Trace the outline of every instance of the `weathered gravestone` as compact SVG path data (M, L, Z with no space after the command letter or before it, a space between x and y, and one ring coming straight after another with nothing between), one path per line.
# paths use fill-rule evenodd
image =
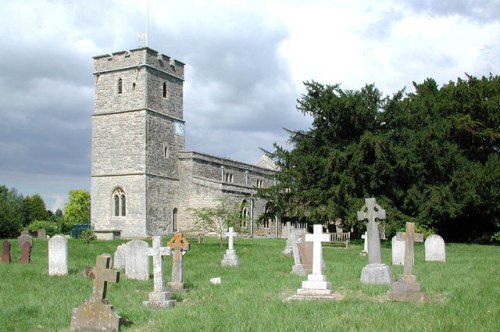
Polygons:
M446 261L445 248L445 243L442 237L436 234L433 234L426 238L424 246L425 248L425 261L433 261L444 262Z
M25 264L27 264L31 262L31 254L32 246L30 242L24 242L22 246L20 261L20 263Z
M236 235L237 237L237 233L235 233L233 227L229 227L229 231L225 234L228 238L228 249L227 249L223 259L221 262L221 266L238 266L239 264L239 259L233 246L233 240Z
M10 263L11 261L11 244L8 240L4 240L2 243L2 263Z
M48 244L48 268L50 276L68 275L68 243L65 237L60 235L56 235L49 239Z
M404 263L405 251L405 241L401 239L396 235L394 236L393 236L391 241L392 263L394 265L403 265Z
M146 252L148 245L145 241L139 240L133 240L126 243L127 247L125 251L125 275L127 279L144 280L149 280L149 260L147 257Z
M125 267L125 260L127 247L126 244L122 244L117 247L117 248L114 254L113 261L113 268L117 269L121 269Z
M357 214L358 221L362 221L368 219L367 229L368 245L368 264L363 269L361 275L361 282L369 284L391 284L392 280L392 275L388 266L382 263L380 236L379 228L378 226L381 220L386 218L386 212L376 202L375 198L367 198L363 207Z
M19 248L22 250L24 243L29 242L31 246L32 249L33 247L33 243L32 236L31 236L27 234L21 234L18 238Z
M152 247L147 249L146 254L153 257L154 291L149 293L149 301L145 301L142 303L146 306L153 308L170 308L175 306L176 302L175 300L171 300L169 292L164 290L163 271L164 266L163 261L163 256L171 255L172 251L170 247L161 247L161 236L153 236L153 242Z
M405 247L404 270L403 275L400 276L398 280L392 284L392 289L388 295L389 300L402 301L420 301L425 300L425 294L420 292L420 284L417 282L416 277L413 273L414 257L414 241L423 242L423 235L415 232L414 223L408 222L406 224L406 232L402 233L397 233L398 236L405 241Z
M366 230L362 236L361 234L361 239L365 240L364 241L364 247L361 253L360 254L364 256L366 256L368 253L368 244L367 237L367 233Z
M111 263L111 255L103 254L96 257L96 265L93 269L94 273L92 297L84 301L78 308L74 308L72 312L71 327L71 331L119 331L119 326L120 318L116 313L106 297L107 287L108 282L119 283L119 271L110 269Z
M184 290L183 273L183 257L189 250L189 243L183 235L182 233L177 233L171 240L168 244L172 251L172 279L168 284L170 291L180 291Z
M298 244L302 241L302 237L299 234L298 230L293 230L290 235L290 239L294 258L294 266L293 264L291 273L297 275L303 276L307 275L307 270L304 265L301 261Z
M314 225L314 234L306 234L305 241L313 243L313 262L312 273L308 275L308 279L302 282L302 288L297 289L297 295L293 298L298 299L326 299L331 298L332 292L331 283L327 281L326 276L322 274L323 269L322 266L323 259L322 258L322 242L329 242L330 238L329 234L323 233L323 225Z
M284 250L282 252L283 255L286 256L291 256L293 255L293 251L292 246L290 239L291 239L291 235L292 231L291 222L287 222L285 228L284 226L282 235L287 238Z
M37 232L37 238L42 239L47 239L47 234L45 229L39 229Z

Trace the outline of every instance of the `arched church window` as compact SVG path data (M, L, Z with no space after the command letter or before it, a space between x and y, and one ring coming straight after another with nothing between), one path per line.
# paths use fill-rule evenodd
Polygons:
M113 198L114 206L114 216L121 217L126 216L126 197L125 193L122 188L116 188L112 194Z
M122 94L123 90L123 83L122 78L119 78L118 81L117 88L118 94Z
M242 228L246 228L248 227L249 213L249 209L248 204L246 200L243 200L242 204L241 205L241 226Z

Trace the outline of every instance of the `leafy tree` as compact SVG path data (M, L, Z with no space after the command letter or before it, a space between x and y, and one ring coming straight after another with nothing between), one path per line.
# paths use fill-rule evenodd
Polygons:
M24 220L23 216L24 206L24 199L22 195L19 195L15 189L9 189L4 185L0 185L0 238L11 238L18 235L23 225Z
M38 193L34 195L25 197L25 202L27 210L27 218L29 223L30 223L36 220L47 220L49 216L48 216L44 200L42 198ZM26 226L28 225L23 225Z
M390 233L403 228L405 221L416 221L422 229L436 230L449 240L468 241L491 235L498 231L500 172L499 150L500 94L500 77L476 78L468 76L466 80L459 79L457 83L451 82L440 88L433 79L429 79L420 84L414 84L415 92L407 94L402 90L386 98L371 84L358 91L342 90L339 85L323 85L316 82L305 82L306 92L298 102L298 109L313 118L312 126L307 131L288 131L292 147L289 151L275 144L275 150L267 153L281 169L276 187L259 190L259 195L266 197L283 219L295 220L304 219L311 223L320 223L341 218L344 224L358 226L355 213L363 204L364 197L375 197L388 211L388 229Z
M78 224L89 223L90 219L90 195L88 191L83 189L78 189L74 190L69 190L69 200L66 204L64 208L64 222L70 225Z
M238 228L241 219L238 206L236 204L232 204L228 199L223 198L218 200L217 204L213 207L205 207L189 209L194 218L194 225L196 229L205 233L209 233L212 232L217 234L220 240L220 245L222 246L228 227L234 227Z

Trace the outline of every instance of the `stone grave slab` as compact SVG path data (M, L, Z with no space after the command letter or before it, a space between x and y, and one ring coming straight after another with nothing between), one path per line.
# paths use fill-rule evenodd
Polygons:
M405 247L405 241L400 239L399 239L397 235L396 235L392 237L391 243L392 261L392 265L403 265L404 263Z
M2 243L2 263L11 263L11 245L10 241L6 240L5 239Z
M49 239L48 244L48 270L50 276L60 276L68 274L68 241L64 236L60 235L56 235Z
M21 252L20 263L23 264L27 264L31 262L31 254L32 246L30 242L24 242L22 247Z
M22 234L18 237L18 241L20 249L22 250L23 245L25 242L29 242L31 246L32 249L33 247L33 243L32 236L31 236L27 234Z
M113 261L113 268L117 269L121 269L125 268L125 260L127 247L126 244L122 244L117 247L117 248L114 254Z
M430 261L445 262L446 260L445 247L445 243L442 237L436 234L433 234L426 238L424 245L425 249L425 261Z
M111 305L106 297L107 289L107 283L111 282L115 283L119 282L119 271L111 269L111 255L103 254L97 257L94 269L93 290L91 298L84 301L78 308L74 308L72 312L71 326L72 331L119 331L120 318L116 313L113 306Z
M171 249L173 258L172 259L172 276L171 280L168 284L170 290L174 292L184 290L183 269L183 257L189 250L189 243L182 233L178 232L171 240L168 245Z
M291 273L296 275L305 276L306 276L308 272L304 265L301 261L299 250L299 243L302 239L299 234L300 233L295 230L293 230L290 235L290 239L292 247L292 250L294 258L294 266L293 264Z
M126 243L127 247L125 251L125 276L127 279L144 280L149 280L149 259L147 258L146 251L148 247L147 242L140 240L133 240Z

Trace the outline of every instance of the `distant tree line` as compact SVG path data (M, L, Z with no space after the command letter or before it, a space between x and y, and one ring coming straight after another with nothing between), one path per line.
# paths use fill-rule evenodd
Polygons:
M310 223L320 223L340 219L344 225L362 231L365 226L356 220L356 212L364 205L364 198L373 197L387 210L387 229L390 234L403 228L406 221L416 222L421 230L440 233L448 241L481 241L500 240L500 158L500 76L478 77L469 76L439 87L432 78L420 84L414 83L415 92L407 93L403 90L385 98L374 85L367 85L359 91L344 90L338 85L324 85L313 81L305 83L306 92L298 101L298 110L312 117L312 125L308 130L294 131L288 130L291 149L274 144L274 151L267 152L281 170L277 175L277 184L271 188L260 190L259 194L269 199L273 207L271 213L278 213L283 221L306 221Z
M90 218L90 194L85 190L71 190L69 193L69 199L64 208L64 213L60 208L53 212L46 209L45 202L39 194L35 194L31 196L24 196L18 193L16 189L9 189L4 185L0 185L0 238L10 238L17 237L23 229L34 231L44 228L50 236L56 233L68 233L74 224L83 223L88 223Z

